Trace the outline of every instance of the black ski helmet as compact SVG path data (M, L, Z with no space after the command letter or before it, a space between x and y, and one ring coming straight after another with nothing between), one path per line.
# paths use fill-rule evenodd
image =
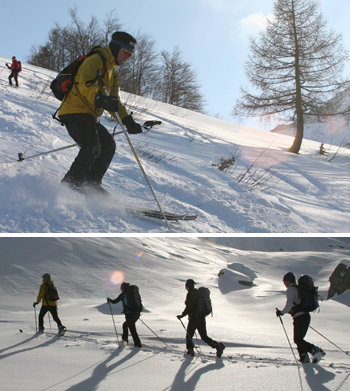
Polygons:
M118 32L120 31L113 33L112 38L109 44L109 46L113 55L115 59L116 64L118 65L117 62L118 54L120 50L122 48L132 53L134 52L136 44L136 39L132 36L129 34L125 32Z
M194 285L197 283L192 279L188 279L185 284L185 287L188 288L194 288Z
M293 283L297 282L296 281L296 279L293 273L292 272L288 272L288 273L284 275L283 279L284 283L286 281Z

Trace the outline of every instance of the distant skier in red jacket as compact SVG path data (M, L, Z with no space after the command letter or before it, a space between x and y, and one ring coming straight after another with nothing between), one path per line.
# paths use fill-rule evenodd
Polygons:
M21 66L19 60L18 62L15 56L12 57L12 62L11 66L6 63L6 66L11 70L11 74L9 76L9 83L12 87L12 78L14 78L15 79L16 87L18 87L18 74L20 71Z

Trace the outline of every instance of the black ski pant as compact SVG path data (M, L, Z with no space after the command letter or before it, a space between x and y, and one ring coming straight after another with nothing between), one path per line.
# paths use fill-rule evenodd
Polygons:
M61 320L59 319L56 306L42 306L39 315L39 328L44 328L44 317L48 311L49 312L50 312L54 320L57 324L58 327L62 326Z
M91 114L71 114L61 115L60 119L66 127L69 134L76 142L80 146L80 150L69 170L66 174L63 180L76 185L81 185L85 181L101 184L103 176L107 170L114 155L116 146L113 136L107 130L104 126L97 122Z
M16 79L15 80L16 85L18 88L18 72L16 71L12 71L11 74L10 73L8 80L9 78L9 84L12 85L12 78Z
M140 347L141 343L140 339L136 330L136 323L140 316L140 312L133 312L125 314L125 322L124 322L122 327L123 327L122 339L126 341L128 341L128 332L129 330L131 334L134 342L134 345Z
M186 346L187 350L192 351L193 351L194 347L193 338L194 334L197 329L202 340L210 346L214 348L218 347L218 342L208 337L206 327L206 321L205 316L195 316L189 318L188 327L187 325Z
M305 314L293 318L294 332L294 341L297 346L297 349L299 353L300 358L307 353L312 353L313 349L314 349L314 345L304 340L310 324L311 318L310 313L303 313Z

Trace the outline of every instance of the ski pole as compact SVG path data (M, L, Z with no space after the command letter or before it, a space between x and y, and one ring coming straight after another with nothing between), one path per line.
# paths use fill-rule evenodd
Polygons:
M18 153L18 159L17 161L19 162L30 159L46 155L61 151L67 149L69 149L79 145L76 143L69 145L55 149L44 152L43 152L26 157L24 154L25 153ZM152 129L150 128L152 127L146 127L146 123L143 125L145 130L143 133L147 132ZM123 131L118 131L120 132L114 132L112 135L113 137L124 133Z
M118 122L126 138L130 148L144 177L145 180L161 213L163 217L166 222L168 228L170 231L170 226L168 220L165 215L159 202L144 169L134 148L132 144L129 136L126 129L123 124L118 113L115 113L111 112L112 117ZM110 96L108 91L103 80L103 79L99 73L98 74L98 79L99 83L103 90L106 96Z
M141 318L140 316L139 320L154 334L166 347L168 347L167 343L154 332Z
M51 320L50 313L48 313L49 323L50 330L52 330L51 324Z
M201 354L201 348L199 342L198 335L197 337L197 333L195 330L195 336L199 352L200 352L200 356Z
M34 305L34 310L35 322L35 326L36 334L38 332L37 319L36 311L36 307Z
M189 334L184 324L181 319L182 318L178 318L182 325L185 331L186 331L186 335L191 339L192 343L193 343L193 339ZM201 353L197 345L193 344L196 349L200 357L202 357ZM198 338L197 341L198 343Z
M350 351L345 351L330 340L325 336L315 329L313 327L309 326L310 330L311 329L321 336L341 351L348 356L350 356Z
M303 387L300 372L300 367L299 362L298 362L293 349L292 347L287 333L283 322L281 316L278 316L280 320L282 326L286 337L290 348L292 352L294 358L297 365L298 370L298 374L300 383L301 390L303 391ZM278 310L277 307L276 310Z
M112 317L114 327L116 336L117 338L118 346L119 344L119 337L117 331L115 322L114 317L112 310L112 308L110 302L108 301L109 306L111 315Z
M74 147L79 145L76 143L69 145L55 149L44 152L43 152L26 157L25 158L24 153L18 153L18 162L34 158L41 156L46 155L57 152ZM118 135L123 133L123 131L121 131L114 133L113 136Z
M118 113L112 113L112 115L119 123L123 131L131 150L132 150L134 156L142 173L152 195L166 223L169 230L170 232L170 226L167 218L159 202L151 184L138 156L132 144L129 136L123 124L122 123Z

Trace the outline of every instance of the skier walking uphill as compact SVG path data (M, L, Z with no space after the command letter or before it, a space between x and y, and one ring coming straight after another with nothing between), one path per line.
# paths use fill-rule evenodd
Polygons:
M50 312L54 320L57 324L59 332L63 332L65 330L65 326L62 325L61 321L58 316L57 309L57 301L59 298L56 291L52 280L50 274L46 273L41 277L43 282L40 287L39 294L38 294L36 302L33 303L33 308L42 301L42 306L39 315L39 332L44 332L44 317L48 311Z
M12 87L12 78L16 79L15 80L16 87L18 87L18 74L20 70L20 64L17 60L15 56L12 57L12 63L10 67L6 62L6 64L7 68L11 70L11 73L8 78L9 79L9 83Z
M287 289L286 293L287 297L285 306L282 310L276 309L276 316L278 317L288 313L293 317L294 335L294 341L297 347L301 363L309 363L310 359L308 353L312 354L314 363L318 362L326 353L320 348L304 340L310 324L311 317L309 312L299 311L298 306L301 302L295 277L293 273L289 272L283 277L283 282Z
M118 73L114 66L120 66L133 55L136 43L135 38L125 32L115 32L109 44L105 47L97 47L97 52L86 57L80 66L74 78L73 86L67 95L63 100L58 114L61 121L66 127L70 135L80 147L80 151L62 181L75 190L80 190L83 186L101 193L107 193L101 185L103 176L107 170L114 155L116 146L113 136L96 120L102 115L104 110L111 112L117 112L127 129L128 133L135 134L142 132L141 125L135 122L120 101ZM109 97L103 93L97 76L102 77L109 94Z
M140 316L140 312L142 311L142 307L141 298L137 286L131 285L127 282L123 282L120 288L122 292L115 300L107 298L107 302L115 304L121 301L123 305L123 312L125 315L125 321L122 327L123 327L122 340L128 344L128 331L130 330L134 343L134 346L140 348L142 347L141 342L136 329L136 323Z
M198 330L200 336L203 341L213 348L215 348L217 352L216 354L218 358L221 356L225 347L223 343L217 342L210 338L207 334L206 325L205 314L201 311L200 298L198 290L193 286L196 284L193 279L188 279L186 282L185 287L188 292L186 298L185 304L186 306L184 310L181 315L177 315L177 318L180 319L187 315L189 319L187 329L186 342L187 354L194 356L194 344L192 340L196 330Z

